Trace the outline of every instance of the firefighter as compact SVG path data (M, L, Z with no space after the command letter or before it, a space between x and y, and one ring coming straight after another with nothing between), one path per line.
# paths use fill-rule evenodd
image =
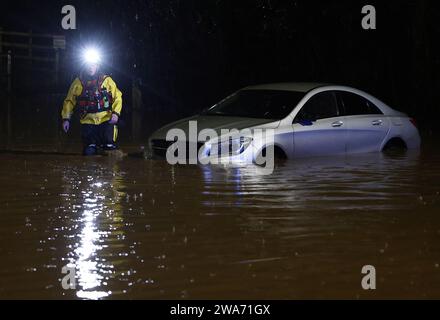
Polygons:
M122 108L122 94L111 77L106 75L101 72L100 68L101 61L98 53L94 50L88 50L85 54L85 65L79 77L75 79L70 88L62 108L63 130L67 133L70 128L70 123L73 112L75 108L80 112L81 134L83 145L83 155L88 156L96 155L99 149L108 150L115 150L118 148L116 143L118 134L118 124Z

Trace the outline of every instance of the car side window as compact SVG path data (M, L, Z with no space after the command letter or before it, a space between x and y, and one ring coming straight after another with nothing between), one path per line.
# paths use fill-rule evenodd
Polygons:
M298 123L302 121L318 121L316 120L331 118L340 116L334 92L328 91L319 93L311 97L302 108L295 118L294 123Z
M383 114L378 107L373 104L372 102L365 98L353 93L341 91L337 93L339 97L344 110L344 115L348 116L357 115L381 115Z

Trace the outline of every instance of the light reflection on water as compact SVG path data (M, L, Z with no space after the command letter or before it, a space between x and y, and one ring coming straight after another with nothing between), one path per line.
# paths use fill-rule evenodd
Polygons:
M404 196L403 191L405 187L411 187L418 173L416 169L419 161L420 152L410 152L405 155L399 155L392 157L382 154L373 154L335 157L300 159L294 162L288 162L277 168L272 175L261 174L260 169L254 166L228 167L201 167L205 183L204 196L227 195L223 199L215 199L216 203L220 200L226 203L233 199L236 206L251 208L265 207L296 210L303 211L307 208L320 210L331 209L345 210L362 209L381 209L394 208L399 203L387 201L394 196ZM224 188L224 181L229 183L229 188ZM211 206L210 200L206 200L205 205ZM401 190L392 189L399 186ZM325 206L318 205L325 202ZM401 174L405 175L403 180Z
M53 157L1 157L5 164L0 170L0 252L2 256L0 295L9 297L102 299L111 298L156 298L243 299L440 297L440 218L437 213L440 206L440 158L436 153L429 156L409 153L405 155L391 156L381 154L305 159L281 164L272 175L262 175L260 168L253 166L170 166L160 161L92 159ZM373 263L380 271L380 289L373 297L359 288L361 266ZM67 264L77 267L77 289L71 292L62 290L59 281L62 267ZM22 190L21 195L16 195L12 190Z
M100 223L109 219L119 225L123 222L120 203L125 194L121 189L123 189L123 180L118 175L118 165L113 163L111 174L112 180L104 182L100 181L100 175L96 176L86 176L81 179L76 178L72 179L69 175L74 172L67 170L65 174L67 185L74 184L77 191L76 193L81 195L79 199L80 205L75 206L68 202L66 204L66 208L71 206L78 209L72 210L71 214L80 216L76 221L80 230L78 234L71 239L75 242L68 246L75 249L67 254L68 267L76 268L76 280L78 285L76 289L76 295L78 298L95 300L105 298L112 294L111 289L104 291L108 285L108 281L114 272L115 266L102 257L101 252L104 248L107 248L106 239L112 236L112 232L115 233L115 229L113 224Z

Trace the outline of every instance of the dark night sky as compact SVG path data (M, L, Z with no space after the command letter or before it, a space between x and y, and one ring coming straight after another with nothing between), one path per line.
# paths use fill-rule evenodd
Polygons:
M125 89L134 78L141 81L147 108L168 108L172 117L186 116L210 105L238 88L251 84L284 81L317 81L351 85L369 91L394 107L414 115L429 130L435 129L433 118L440 115L438 104L440 95L437 89L440 67L439 48L440 14L438 1L287 1L265 0L256 1L194 0L70 1L77 9L78 31L63 31L60 25L62 8L66 1L32 1L16 0L0 13L0 26L9 30L66 34L70 55L78 44L89 40L104 43L111 55L112 66L108 68ZM378 30L366 31L361 28L361 7L371 3L377 8ZM69 59L66 64L66 88L74 72Z

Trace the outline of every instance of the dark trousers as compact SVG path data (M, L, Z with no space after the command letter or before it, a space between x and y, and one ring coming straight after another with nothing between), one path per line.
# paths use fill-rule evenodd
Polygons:
M81 125L81 134L84 147L83 151L84 155L93 155L97 153L98 148L101 148L105 150L112 150L117 149L116 143L117 135L117 126L109 124L109 121L98 125L85 124Z

